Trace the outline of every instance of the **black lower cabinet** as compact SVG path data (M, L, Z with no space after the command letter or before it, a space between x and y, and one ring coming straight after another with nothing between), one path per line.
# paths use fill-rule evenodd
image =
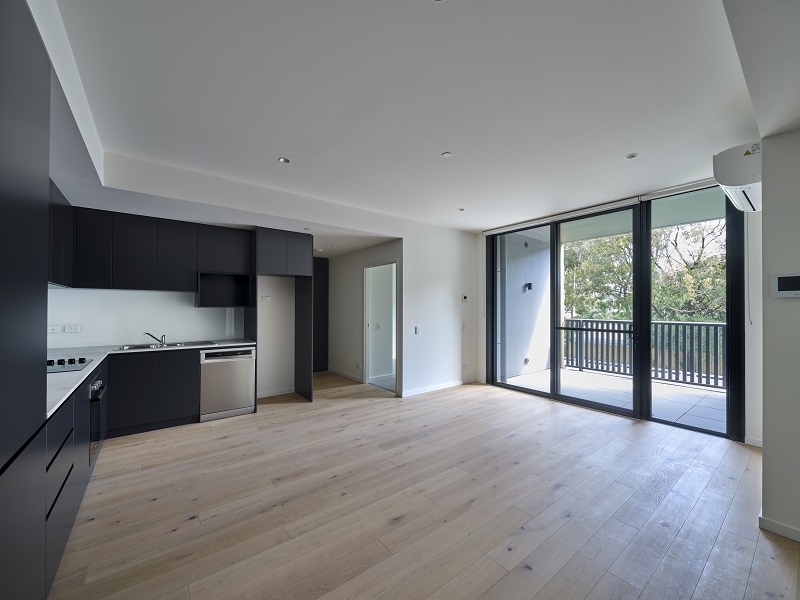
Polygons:
M113 437L199 421L200 375L198 350L165 350L163 351L110 355L109 360L109 379L114 382L108 393L108 436Z
M1 597L22 600L34 599L41 600L45 597L45 511L46 483L45 479L46 459L46 433L43 428L0 476L0 529L2 536L0 547L0 580L2 587Z
M46 519L46 547L45 570L45 589L48 594L56 575L60 561L66 547L79 505L75 502L73 470L71 470L63 483L59 494L55 500Z
M91 424L90 401L90 382L95 379L98 369L82 383L73 395L74 403L74 464L72 477L74 481L74 494L76 506L79 506L89 482L91 472L90 459Z
M146 430L148 425L154 424L157 420L157 403L156 386L158 352L143 352L109 356L109 378L114 382L108 393L108 422L109 436L120 435Z
M199 404L200 394L200 374L199 351L195 350L183 350L158 352L158 368L156 393L157 397L157 418L159 422L172 421L180 419L192 419L199 420L200 408Z

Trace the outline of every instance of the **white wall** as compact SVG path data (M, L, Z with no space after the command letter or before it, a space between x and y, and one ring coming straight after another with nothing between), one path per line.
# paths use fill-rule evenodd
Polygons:
M403 396L412 395L476 380L477 338L476 326L479 301L477 294L477 263L474 247L476 235L428 225L420 225L407 228L403 242ZM415 327L421 327L421 335L414 335ZM462 295L467 295L467 302L462 302Z
M364 268L393 262L397 262L398 318L398 347L402 349L403 289L403 240L394 240L389 242L330 259L329 266L329 370L361 382L365 381L364 374ZM402 352L397 359L398 385L398 394L402 383Z
M186 341L215 340L243 337L243 310L231 308L198 308L194 306L195 294L190 292L135 291L128 290L65 289L48 289L48 325L80 325L81 333L61 333L47 334L47 348L79 347L147 343L150 339L142 333L147 331L157 336L166 335L167 341Z
M763 409L763 317L762 254L762 213L745 213L746 239L746 303L745 326L745 443L762 447Z
M275 277L259 276L257 280L258 323L257 342L258 355L257 360L257 396L261 398L294 392L295 311L295 279L291 277Z
M791 298L772 298L770 281L773 274L800 272L800 197L797 186L797 174L800 163L800 129L762 139L763 167L763 341L764 345L763 360L763 477L761 526L800 541L800 472L797 461L800 454L800 394L798 390L798 358L800 354L800 300Z

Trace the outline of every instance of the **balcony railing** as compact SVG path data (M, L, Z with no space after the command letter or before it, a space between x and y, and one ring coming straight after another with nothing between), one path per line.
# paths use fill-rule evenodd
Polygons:
M653 321L651 327L651 370L653 379L686 383L723 389L726 384L725 363L726 327L724 323L670 322ZM585 370L631 375L633 371L632 321L620 320L566 319L564 323L564 344L563 353L565 366Z

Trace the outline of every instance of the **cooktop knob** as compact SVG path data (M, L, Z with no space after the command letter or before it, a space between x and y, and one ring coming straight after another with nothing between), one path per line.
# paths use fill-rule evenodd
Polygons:
M78 359L78 363L81 364L85 364L86 362L86 358L84 357L79 357Z
M69 358L68 360L68 364L71 365L77 364L76 363L76 359L74 358Z
M47 362L47 366L53 366L55 365L55 361L51 359L48 359Z
M66 364L66 363L65 359L58 359L57 362L57 364L62 366Z

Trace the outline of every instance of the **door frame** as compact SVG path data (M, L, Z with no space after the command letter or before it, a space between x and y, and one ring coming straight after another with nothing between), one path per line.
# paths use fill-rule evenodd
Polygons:
M363 311L362 318L363 332L362 383L369 384L369 310L369 290L368 269L385 266L394 265L394 320L393 325L395 329L394 349L395 363L394 375L395 379L395 397L402 397L400 382L400 357L399 353L400 343L400 303L399 269L397 260L389 260L376 263L364 264L363 269Z

